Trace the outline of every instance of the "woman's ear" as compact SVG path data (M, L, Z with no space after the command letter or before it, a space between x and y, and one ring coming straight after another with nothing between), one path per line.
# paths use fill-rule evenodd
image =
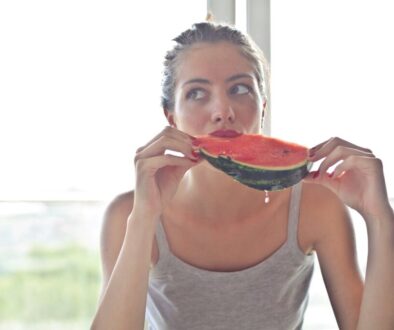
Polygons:
M170 126L172 127L176 127L176 124L175 124L173 112L168 110L169 109L164 108L164 113Z

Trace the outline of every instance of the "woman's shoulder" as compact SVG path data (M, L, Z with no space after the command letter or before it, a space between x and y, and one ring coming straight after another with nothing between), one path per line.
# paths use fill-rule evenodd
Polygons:
M326 187L320 184L308 183L303 183L303 191L302 196L303 202L303 206L311 212L318 212L320 213L329 210L333 212L337 211L340 212L346 208L343 202L339 198L336 194Z
M131 212L133 207L134 199L134 191L129 191L118 194L114 197L108 204L106 208L105 217L113 218L114 217L116 218L120 216L122 217L126 214L128 216Z
M114 250L119 250L127 227L127 221L133 207L133 199L134 195L133 191L129 191L118 195L113 198L108 204L105 210L102 222L101 237L101 246L109 251Z
M132 211L134 202L134 191L128 191L115 196L112 201L108 204L105 214L103 223L101 243L103 250L107 250L109 255L108 259L112 260L112 266L113 266L118 256L123 240L126 231L128 218ZM157 262L159 254L156 239L154 237L152 253L152 263L154 264Z
M345 237L350 237L351 235L352 227L349 212L346 206L338 197L335 193L322 185L310 183L304 183L303 188L301 207L300 211L302 231L310 243L315 247L323 239L328 236Z
M133 208L134 193L133 191L129 191L117 195L109 202L105 209L103 218L102 231L102 239L109 234L111 237L116 234L121 236L124 234L126 227L128 218Z
M105 210L102 222L100 245L103 273L103 279L104 283L108 282L121 249L127 226L127 220L132 210L134 193L132 191L128 192L122 193L114 197L108 204Z

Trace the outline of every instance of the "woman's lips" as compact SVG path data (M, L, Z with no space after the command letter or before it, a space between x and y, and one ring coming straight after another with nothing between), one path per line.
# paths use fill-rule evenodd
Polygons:
M222 130L217 130L213 132L212 131L209 135L217 137L224 137L228 138L235 137L242 135L243 134L239 132L234 130L226 129L220 129Z

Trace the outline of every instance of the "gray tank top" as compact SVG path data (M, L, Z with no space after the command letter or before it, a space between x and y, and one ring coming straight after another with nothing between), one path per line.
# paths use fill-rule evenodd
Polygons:
M297 232L301 191L301 183L292 188L289 212L287 241L270 256L258 264L239 271L225 272L209 271L195 267L181 260L171 253L161 221L159 222L156 234L159 251L159 259L156 265L150 270L146 313L149 330L250 330L263 329L274 330L301 329L304 315L308 300L308 290L313 271L314 255L305 255L298 246Z

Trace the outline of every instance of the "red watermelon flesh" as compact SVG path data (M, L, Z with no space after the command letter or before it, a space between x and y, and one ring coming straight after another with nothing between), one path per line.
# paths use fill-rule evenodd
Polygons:
M306 163L308 152L307 148L298 144L281 140L281 139L265 136L258 134L243 134L233 137L218 137L210 135L201 136L197 136L193 144L197 146L207 154L216 157L220 156L229 157L236 162L255 167L270 169L277 169L292 168Z

